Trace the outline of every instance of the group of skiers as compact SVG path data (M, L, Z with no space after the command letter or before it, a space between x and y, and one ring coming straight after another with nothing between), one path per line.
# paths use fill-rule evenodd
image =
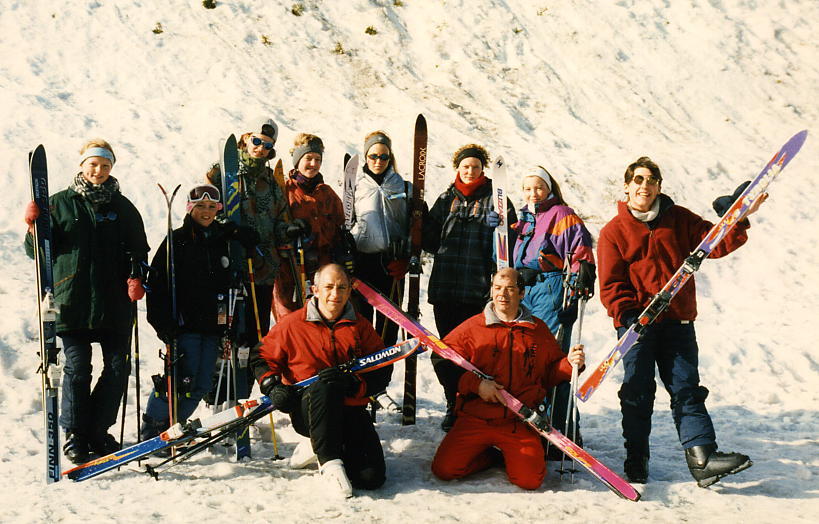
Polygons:
M241 325L229 332L233 345L250 347L250 368L261 390L309 441L290 465L301 468L314 460L337 492L351 497L352 488L375 489L385 483L386 471L380 440L365 409L371 397L388 386L393 366L355 376L341 365L396 342L399 329L353 295L350 276L356 276L400 304L410 256L410 216L415 209L423 214L422 249L434 256L427 294L440 338L494 379L485 381L433 353L434 370L443 388L447 411L440 427L447 433L432 461L432 472L441 479L459 478L504 463L510 481L526 489L538 489L546 473L546 457L540 437L506 410L498 390L505 389L531 407L548 406L554 426L582 441L577 427L563 428L572 366L582 370L586 358L581 344L570 348L571 329L577 315L577 300L591 298L598 275L600 296L620 336L713 225L663 194L660 168L646 156L629 165L623 179L625 199L617 205L617 215L601 230L595 262L591 233L563 197L558 181L540 165L520 173L525 205L517 211L508 205L512 268L496 271L493 233L501 218L494 209L489 152L478 144L466 144L453 154L454 180L430 207L411 201L412 185L399 174L391 138L379 130L364 137L364 163L356 177L353 225L346 227L342 200L322 178L323 141L315 135L298 134L290 151L293 169L279 181L272 166L279 129L273 120L263 117L238 138L240 223L222 221L221 166L213 164L202 183L188 190L184 223L147 264L148 245L140 213L122 193L111 172L117 158L105 140L91 140L80 150L79 171L68 188L51 196L55 297L65 360L60 424L66 433L64 456L77 465L120 448L108 429L114 424L130 371L129 348L137 301L147 294L148 319L160 339L179 348L178 375L186 379L176 418L186 420L213 386L214 369L228 326L226 299L237 280L254 295L245 301ZM672 413L690 472L702 486L752 465L746 455L719 452L705 401L709 390L699 384L695 335L696 297L691 283L624 358L625 377L620 393L627 479L641 484L647 481L655 362L671 400ZM143 416L142 438L154 437L170 425L167 394L158 382ZM744 219L714 254L722 257L747 241L748 220ZM101 346L104 368L92 390L91 346L95 342ZM33 256L31 232L39 210L33 201L25 209L27 254ZM293 384L315 374L320 379L304 389ZM168 286L172 265L176 286Z

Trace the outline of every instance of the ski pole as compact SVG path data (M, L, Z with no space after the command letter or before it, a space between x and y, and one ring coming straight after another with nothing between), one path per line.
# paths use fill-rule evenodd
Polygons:
M563 287L563 295L561 305L561 311L565 310L568 306L570 297L569 290L569 282L571 274L571 260L573 256L573 252L568 252L564 260L562 285ZM553 419L557 390L557 386L553 386L551 390L551 400L548 420L550 428L553 423ZM565 335L565 327L563 323L560 323L555 337L557 343L561 350L563 349L563 339ZM552 443L547 440L546 451L547 457Z
M567 410L564 428L567 436L575 443L577 436L577 430L576 399L575 394L577 389L578 373L578 368L573 363L570 387L570 393L567 400ZM577 330L573 347L581 343L583 317L587 300L584 296L579 301L578 311ZM572 468L569 470L570 474L570 482L574 484L574 473L577 471L572 462ZM563 463L565 458L565 454L561 460L561 467L560 472L563 473Z
M141 442L141 418L140 367L139 344L138 317L137 305L134 302L134 335L134 359L133 363L135 367L135 383L136 405L136 426L137 442Z
M257 333L257 343L262 341L262 337L260 319L255 287L255 282L252 259L248 258L247 260L251 290L251 296L253 304L254 314ZM284 457L279 456L278 451L278 447L274 421L271 413L270 417L271 433L271 438L274 448L274 460L283 460ZM303 251L300 251L301 257L302 267L303 269ZM305 276L303 272L301 276Z

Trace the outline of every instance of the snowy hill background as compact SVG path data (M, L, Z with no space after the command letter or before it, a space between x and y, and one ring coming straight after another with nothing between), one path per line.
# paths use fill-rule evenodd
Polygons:
M218 1L216 9L205 10L199 2L72 0L38 3L9 0L0 9L0 117L2 180L8 199L0 220L0 260L6 269L0 283L0 517L4 522L146 520L185 522L222 517L247 521L334 519L340 521L540 521L555 517L572 521L704 521L809 522L819 512L819 356L816 311L819 306L816 121L819 96L819 4L813 0L770 1L530 2L523 0ZM388 460L388 484L343 505L324 500L319 477L270 460L269 427L263 424L252 462L237 464L207 453L170 471L159 483L126 469L82 484L44 485L33 268L22 250L22 206L30 199L24 154L40 142L48 149L52 193L65 187L76 170L78 150L85 139L99 135L111 141L119 160L113 174L142 213L152 247L164 237L165 206L155 184L191 186L217 156L217 141L259 115L271 115L281 127L277 149L289 168L289 147L296 132L312 132L324 138L327 149L322 173L339 189L342 153L357 151L367 131L383 128L393 136L399 171L410 175L412 123L417 113L425 114L430 128L427 200L430 204L453 178L449 156L459 145L474 141L505 157L513 175L541 163L559 179L567 198L595 234L614 213L625 165L645 153L664 169L664 192L711 220L710 201L756 174L791 135L806 127L812 133L801 153L771 188L770 200L754 218L749 243L733 257L706 263L698 276L701 371L721 446L750 454L755 467L708 490L698 489L687 472L662 390L657 395L650 480L641 503L622 502L584 473L572 485L550 474L538 492L525 493L509 485L500 471L489 471L465 482L445 483L433 479L428 466L441 437L442 396L425 355L420 361L418 426L406 428L382 415L379 426ZM619 428L618 373L582 410L587 449L619 473L624 455ZM596 300L589 305L584 332L590 362L597 363L615 341L611 323ZM159 371L158 341L145 321L141 303L141 391L148 392L150 375ZM286 417L276 416L282 454L289 455L296 438ZM126 423L126 440L135 440L133 379ZM391 392L400 401L400 365ZM515 204L521 204L518 182L510 188ZM433 328L432 313L425 305L423 322ZM185 211L181 204L174 209L177 224Z

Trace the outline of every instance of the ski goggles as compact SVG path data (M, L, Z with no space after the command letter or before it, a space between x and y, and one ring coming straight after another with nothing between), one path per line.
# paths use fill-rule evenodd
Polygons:
M274 143L265 141L257 137L251 137L250 140L253 145L256 146L264 145L264 148L269 151L273 149L274 145Z
M644 181L649 185L658 185L662 180L653 175L646 176L640 175L636 175L631 179L637 186L642 185Z
M370 154L366 156L371 160L376 161L374 160L388 161L390 158L390 154L384 153L380 154Z
M188 202L199 202L207 199L218 202L222 199L219 191L215 186L209 185L200 185L191 189L188 195Z

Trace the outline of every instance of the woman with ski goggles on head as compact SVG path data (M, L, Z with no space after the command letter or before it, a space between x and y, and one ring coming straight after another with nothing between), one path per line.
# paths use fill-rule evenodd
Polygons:
M257 310L262 337L270 327L270 315L273 298L273 286L283 263L281 254L287 244L288 208L282 189L275 179L273 168L268 164L275 155L275 144L278 137L278 127L272 119L260 118L257 124L241 135L237 143L239 151L239 167L238 176L240 204L238 225L249 227L257 233L260 239L257 248L251 252L231 253L231 263L241 274L241 283L246 289L248 298L245 302L244 323L238 331L237 345L253 346L258 342L256 320ZM218 188L223 189L220 166L215 163L207 174L207 181ZM255 284L256 303L254 308L250 286L248 258L252 260Z
M343 232L344 216L342 202L333 189L325 183L321 171L325 146L319 137L311 134L301 133L295 138L291 151L293 168L289 173L285 185L292 221L286 233L295 249L299 263L297 271L280 273L274 297L275 314L278 319L302 307L305 293L313 279L313 275L319 267L332 262L339 262L349 271L353 270L354 242Z
M443 337L467 319L482 312L488 300L492 274L496 271L494 248L494 230L499 222L498 213L493 210L492 182L484 173L491 160L485 148L476 144L468 144L456 150L452 159L455 176L454 182L438 197L423 224L423 249L435 256L428 289L428 300L432 305L439 337ZM455 392L439 372L440 357L434 354L431 357L446 397L447 411L441 426L447 432L455 422ZM516 216L512 205L508 205L507 224L516 223ZM510 229L510 244L514 239Z
M116 159L110 144L101 138L88 141L82 148L79 163L80 169L67 189L50 196L51 222L53 253L54 297L58 311L56 329L62 340L65 359L60 424L66 432L65 455L74 465L86 462L91 454L106 455L119 449L118 441L107 431L115 422L130 370L129 358L131 329L133 325L133 302L144 297L141 269L149 250L141 214L121 192L118 180L111 175ZM39 214L39 208L31 201L26 210L26 221L30 227L25 243L27 255L34 257L31 227ZM103 368L92 390L92 342L101 346Z
M231 222L223 224L214 221L222 206L220 192L214 185L196 185L188 194L185 217L182 226L173 232L173 255L176 298L176 316L173 315L167 263L167 237L159 248L152 262L148 283L151 291L147 298L147 318L161 340L169 345L176 341L180 359L177 365L178 404L177 421L184 423L193 412L204 395L211 389L220 341L227 327L229 289L231 285L229 241L236 240L248 251L252 251L258 242L258 234L248 226L237 226ZM143 441L153 438L170 426L166 392L153 390L149 396L141 433Z
M390 137L384 131L374 131L365 136L364 143L365 160L357 177L354 192L354 214L351 232L355 242L357 254L354 274L399 304L403 296L404 276L407 271L409 259L409 229L411 209L412 184L406 181L398 174ZM396 343L398 328L392 321L384 328L385 317L378 315L374 325L377 332L384 335L385 344L390 345ZM373 308L363 300L355 305L364 318L373 319Z
M710 485L726 475L739 472L753 464L745 454L717 452L715 430L705 406L708 389L700 385L698 369L698 347L693 323L697 315L695 283L693 279L682 287L669 306L655 322L644 329L639 340L623 358L624 377L619 393L626 453L624 470L629 482L645 483L648 477L649 439L656 387L655 366L671 399L671 410L689 470L700 486ZM649 157L641 157L627 167L624 177L625 199L617 204L617 214L601 230L598 245L600 298L614 322L618 338L622 336L712 228L713 224L673 201L662 189L663 178L659 167ZM750 223L747 219L768 196L763 194L711 254L711 258L723 257L745 244ZM737 195L716 199L715 206L726 198L732 202Z

